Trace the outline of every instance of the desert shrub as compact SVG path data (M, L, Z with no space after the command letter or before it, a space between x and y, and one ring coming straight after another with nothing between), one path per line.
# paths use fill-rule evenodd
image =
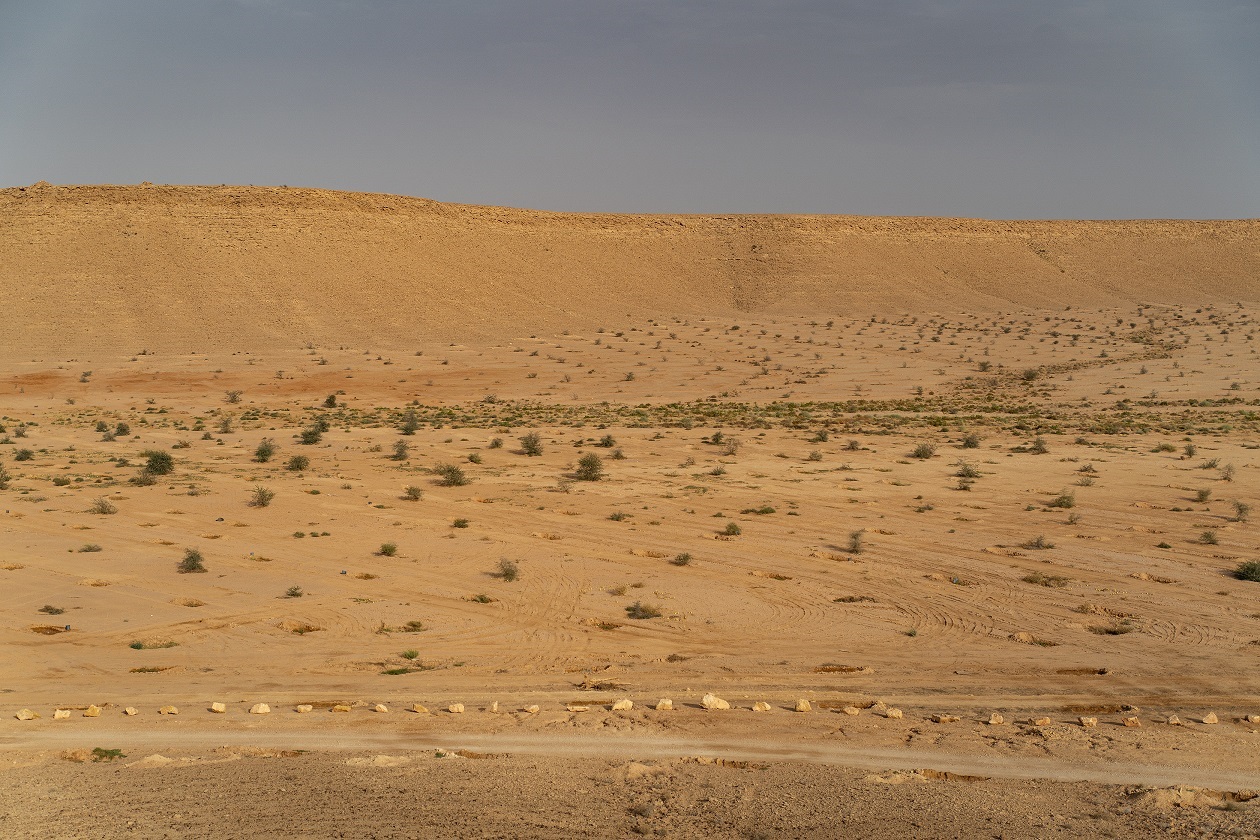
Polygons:
M1044 438L1040 436L1037 436L1028 448L1028 451L1033 454L1046 454L1049 450L1046 442Z
M823 455L821 451L817 450L812 450L808 453L807 460L813 462L817 462L823 460Z
M131 429L128 423L124 422L120 422L115 426L114 434L119 437L127 436L131 434Z
M1048 541L1044 535L1040 535L1023 543L1020 547L1031 550L1047 550L1055 547L1054 543Z
M847 442L845 449L847 451L860 451L862 447L859 441L855 439L852 439Z
M1251 510L1251 506L1248 504L1239 500L1234 500L1232 505L1235 512L1234 521L1239 522L1245 522L1249 521Z
M299 586L295 585L287 589L284 597L289 598L297 598L301 597L305 594L303 589Z
M452 523L452 527L459 529L463 529L468 528L470 524L470 520L463 518L456 518Z
M912 450L911 456L917 459L928 459L934 456L936 449L935 445L928 443L921 443Z
M1206 545L1216 545L1220 542L1218 536L1215 530L1206 530L1201 533L1199 540L1200 543Z
M456 465L450 464L439 464L434 468L434 472L440 477L438 483L442 486L464 486L468 484L469 480L462 469Z
M129 479L129 483L138 486L151 486L157 483L157 478L154 474L142 469L137 475Z
M95 425L95 431L98 433L104 433L109 431L109 425L103 420L99 420Z
M600 440L594 445L604 448L613 448L616 444L615 438L610 434L606 434L600 438Z
M319 443L322 438L323 429L318 425L313 425L302 430L299 434L299 442L303 445L313 445Z
M660 617L662 613L660 609L653 605L644 604L640 601L636 601L634 604L630 605L625 608L628 618L633 619L648 619Z
M325 399L322 405L326 408L335 408L337 404L336 394L329 394Z
M409 660L413 660L417 659L419 655L419 651L414 649L410 649L404 651L399 654L401 658Z
M861 554L864 549L864 531L860 530L855 530L849 534L848 549L849 553L854 554Z
M1035 381L1040 375L1039 371L1035 368L1028 368L1030 369L1025 369L1021 375L1023 380L1027 382Z
M103 549L99 544L89 543L82 546L78 549L78 553L92 553L101 552Z
M496 437L489 442L488 447L490 449L497 449L502 448L503 444L503 439Z
M8 489L9 483L11 480L11 476L2 464L0 467L0 490Z
M422 488L413 485L406 487L401 498L410 501L419 501L422 497Z
M39 608L38 612L49 615L60 615L65 613L66 609L47 604Z
M217 429L218 433L223 434L228 434L234 431L232 419L230 416L225 416L220 419Z
M973 463L963 461L958 462L958 469L955 475L960 478L975 479L980 477L980 473Z
M225 392L225 402L232 404L238 404L241 400L242 391L238 390L232 390Z
M383 543L378 550L377 555L391 557L397 555L397 546L393 543Z
M602 459L597 455L593 453L588 453L580 457L578 462L578 466L574 474L578 480L587 481L599 481L604 475L604 469Z
M729 522L721 532L723 535L730 536L739 536L742 532L741 526L734 522Z
M511 582L517 580L519 576L519 567L517 563L506 558L501 558L497 566L494 575L505 581Z
M174 461L170 453L160 450L145 450L140 455L147 460L142 470L153 475L168 475L174 471Z
M1184 447L1183 452L1186 457L1194 457L1197 453L1197 447L1191 443L1187 443Z
M267 507L271 503L275 496L274 492L260 485L256 485L252 492L248 504L251 507Z
M254 461L261 463L265 463L271 460L275 453L276 449L274 442L269 438L264 438L256 448L254 454Z
M1206 488L1195 491L1195 501L1199 503L1205 503L1209 501L1212 492L1211 489Z
M22 448L15 451L14 456L14 460L19 462L32 460L34 456L33 450L26 448Z
M404 441L396 441L393 446L393 450L389 458L396 461L403 461L408 459L409 455L409 444Z
M609 514L608 519L612 521L623 521L629 518L630 514L619 511Z
M472 453L467 456L467 460L471 463L479 465L483 462L482 456L478 453Z
M303 455L293 455L288 461L286 465L287 470L295 472L300 472L308 469L310 465L310 461L308 457Z
M1047 503L1047 507L1069 509L1075 507L1076 503L1074 494L1069 492L1064 492Z
M1234 575L1237 579L1254 582L1260 582L1260 560L1252 560L1241 563L1234 571Z
M531 431L520 438L521 451L524 455L531 456L541 456L543 453L543 447L541 438L539 434Z
M769 515L775 513L776 509L769 505L765 505L757 508L748 508L741 510L741 514Z
M207 571L204 565L204 559L201 553L195 549L190 548L185 550L184 558L180 562L177 567L177 571L182 574L191 573L203 573Z
M677 555L669 561L671 564L677 566L686 566L691 564L693 559L689 553L684 552Z
M1049 588L1064 588L1070 580L1064 576L1046 575L1038 572L1027 575L1022 578L1024 582Z
M95 500L88 510L89 513L100 515L109 515L116 514L118 509L114 504L104 497Z
M400 433L409 436L414 434L419 429L420 425L416 412L412 409L409 409L404 413L400 427Z
M109 749L97 747L91 751L92 761L97 762L107 762L127 757L120 749Z

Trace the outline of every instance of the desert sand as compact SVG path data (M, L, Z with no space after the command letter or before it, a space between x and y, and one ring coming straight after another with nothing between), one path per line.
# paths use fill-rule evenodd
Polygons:
M1260 585L1239 572L1260 558L1258 525L1260 221L1034 222L833 217L583 215L447 205L413 198L277 188L33 186L0 191L0 634L0 832L13 837L306 836L678 836L682 837L1257 835L1260 780Z

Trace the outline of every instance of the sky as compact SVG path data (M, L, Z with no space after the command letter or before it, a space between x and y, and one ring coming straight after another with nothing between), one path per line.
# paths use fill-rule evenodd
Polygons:
M0 0L0 187L37 182L289 185L412 195L453 202L578 211L693 213L804 213L1032 218L1260 218L1260 0L446 0Z

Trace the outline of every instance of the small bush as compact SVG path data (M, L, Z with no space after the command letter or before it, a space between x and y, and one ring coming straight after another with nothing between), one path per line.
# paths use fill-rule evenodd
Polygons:
M253 490L247 505L253 507L265 507L269 506L275 496L274 492L258 484Z
M739 536L742 532L741 526L734 522L729 522L721 532L723 535L730 536Z
M469 480L461 468L452 464L440 464L433 469L439 477L438 483L442 486L464 486L468 484Z
M409 459L409 444L404 441L396 441L393 446L393 450L389 458L396 461L403 461Z
M286 465L287 470L295 472L300 472L308 469L310 465L310 461L308 457L303 455L295 455L290 458Z
M1212 530L1204 530L1200 536L1199 541L1201 544L1208 545L1217 545L1219 541L1216 531Z
M93 553L100 552L104 549L98 544L87 543L82 546L78 549L78 553Z
M612 521L623 521L629 518L630 514L619 511L609 514L608 519Z
M399 654L401 658L408 660L415 660L419 655L419 651L414 649L410 649L404 651Z
M969 462L959 462L957 471L954 475L960 478L975 479L980 477L980 472L975 466Z
M204 558L198 550L190 548L185 550L184 558L180 562L176 570L181 574L194 573L203 573L207 571L204 565Z
M677 566L686 566L691 564L693 559L689 553L684 552L677 555L669 561L671 564Z
M275 453L276 449L274 442L269 438L264 438L260 443L255 450L253 460L259 463L265 463L271 460Z
M973 433L964 436L961 444L963 449L974 449L979 447L982 438Z
M1068 584L1069 579L1063 576L1051 575L1047 575L1040 573L1032 573L1021 578L1024 582L1050 588L1063 588Z
M1066 492L1061 494L1046 504L1051 508L1058 508L1069 509L1075 507L1076 503L1074 493Z
M636 601L635 603L626 607L625 610L628 618L633 619L643 619L642 620L660 617L662 613L656 606L644 604L640 601Z
M1040 535L1024 543L1020 547L1031 550L1045 550L1055 548L1055 544L1047 540L1044 535Z
M409 501L417 501L421 499L423 492L421 488L413 485L406 487L403 493L402 498Z
M1195 501L1199 503L1205 503L1209 501L1212 492L1211 489L1204 488L1196 491L1195 496Z
M1252 506L1239 500L1236 500L1231 503L1236 514L1233 518L1235 522L1245 522L1249 521Z
M604 471L603 462L599 455L592 453L588 453L580 457L574 475L578 480L587 481L597 481L604 477Z
M284 597L289 598L299 598L304 596L304 591L300 586L294 585L287 589Z
M323 407L328 408L335 408L337 404L336 394L329 394L323 402Z
M505 581L510 582L517 580L519 576L519 567L517 563L508 559L504 558L499 561L496 570L495 575Z
M616 444L616 439L610 434L602 436L596 445L602 448L613 448Z
M127 436L131 434L131 429L128 423L124 422L119 422L115 428L114 432L116 436L121 437Z
M34 451L26 447L15 451L14 456L14 460L19 462L32 460L34 456Z
M1254 582L1260 582L1260 560L1252 560L1241 563L1234 571L1234 575L1237 579Z
M314 445L321 441L323 431L320 426L316 425L302 430L299 434L299 442L303 445Z
M1037 436L1027 450L1033 454L1045 454L1049 451L1047 443L1043 437Z
M49 615L60 615L65 613L65 609L51 605L46 604L37 611L41 613Z
M934 456L936 449L935 445L928 443L923 443L916 446L910 455L917 459L928 459Z
M852 554L861 554L864 549L863 540L864 542L864 532L861 530L855 530L849 534L848 551Z
M143 470L153 475L168 475L174 471L174 461L170 453L160 450L146 450L140 454L147 460Z
M468 528L471 521L465 518L456 518L452 523L452 528L463 529Z
M531 431L520 438L521 452L527 456L541 456L543 452L542 440L539 434Z
M394 557L397 553L397 546L393 543L383 543L379 548L377 553L381 556Z
M8 489L9 483L11 481L11 477L3 465L0 465L0 490Z
M89 513L100 515L111 515L118 513L118 508L111 502L107 499L102 497L95 500L88 510Z

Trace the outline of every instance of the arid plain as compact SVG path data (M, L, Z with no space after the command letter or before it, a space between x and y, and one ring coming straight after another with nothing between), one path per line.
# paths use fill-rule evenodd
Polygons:
M839 217L600 216L461 207L408 198L265 188L33 187L0 191L0 511L0 790L0 829L8 836L420 836L438 826L453 836L1145 836L1194 832L1256 837L1260 757L1260 585L1247 578L1260 558L1259 226L1257 222L1017 222ZM732 708L705 710L706 693Z

